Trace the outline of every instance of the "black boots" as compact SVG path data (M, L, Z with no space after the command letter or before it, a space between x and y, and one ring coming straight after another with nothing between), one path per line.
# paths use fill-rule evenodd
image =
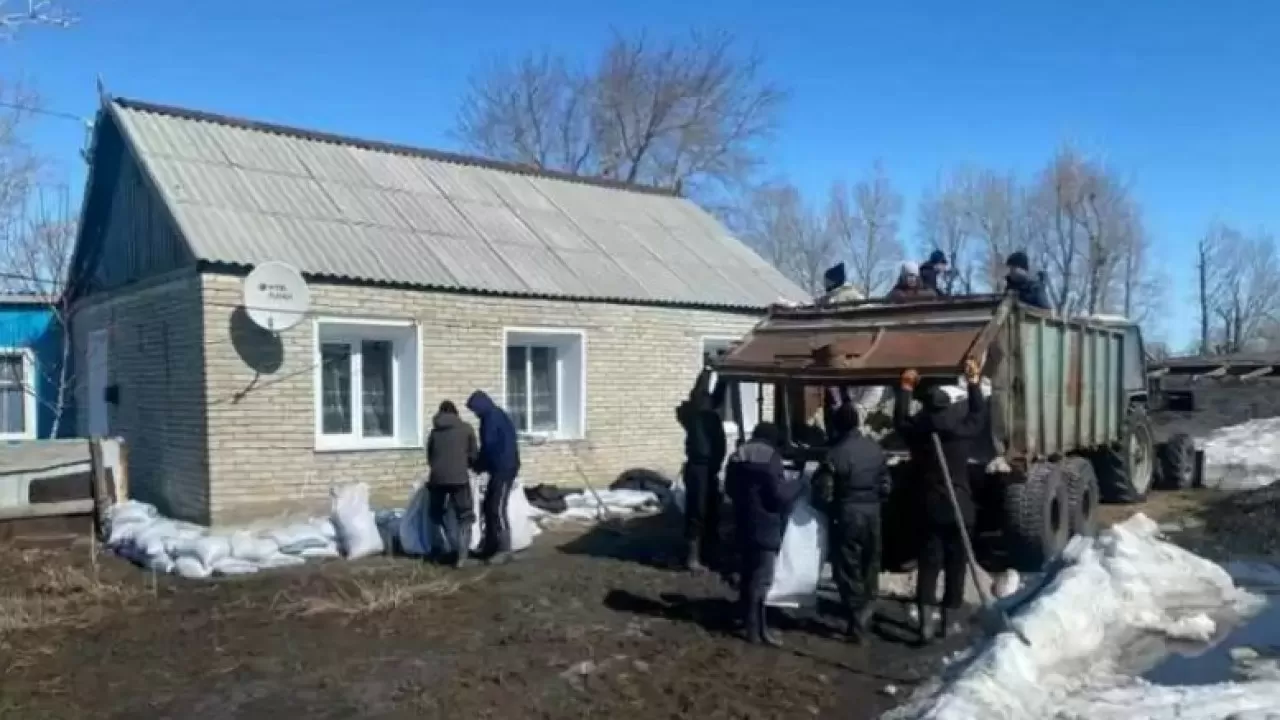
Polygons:
M868 605L856 612L850 620L846 633L847 640L855 644L862 644L867 639L875 613L875 607L873 603Z
M469 562L469 554L472 537L472 524L468 523L461 526L458 530L455 544L456 554L455 553L454 567L460 569L468 566Z
M748 643L757 644L762 644L772 647L781 647L782 643L768 628L766 606L763 601L751 601L746 604L743 625L744 638Z
M919 619L919 641L921 645L926 645L932 642L937 638L938 628L937 618L932 607L923 603L918 603L917 608Z

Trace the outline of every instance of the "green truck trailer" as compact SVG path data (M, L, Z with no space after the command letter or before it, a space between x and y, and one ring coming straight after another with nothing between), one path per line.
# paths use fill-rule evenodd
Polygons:
M1019 570L1034 571L1061 551L1072 534L1093 532L1100 501L1134 502L1144 497L1152 483L1155 456L1153 432L1147 415L1149 391L1141 333L1136 325L1121 320L1065 318L1020 303L1012 297L991 295L935 299L915 302L858 301L831 306L775 306L755 328L712 363L719 380L735 390L728 394L738 427L743 428L743 402L756 402L760 418L770 409L784 436L787 461L800 465L822 456L824 436L815 426L828 388L893 388L906 368L919 371L921 388L958 382L966 358L980 358L990 391L987 430L976 444L969 477L978 503L978 533L993 555ZM885 567L909 566L916 553L919 513L914 511L913 473L904 447L891 431L881 439L894 461L894 493L884 507Z

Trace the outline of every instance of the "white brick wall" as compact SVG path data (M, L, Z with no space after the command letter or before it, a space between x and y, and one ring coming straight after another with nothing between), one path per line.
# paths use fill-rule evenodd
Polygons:
M674 417L674 406L687 394L696 373L703 335L739 336L753 326L757 318L733 313L475 296L316 283L311 287L313 311L319 314L414 319L422 323L422 382L425 423L441 400L452 399L460 408L472 389L484 389L501 402L504 326L573 328L586 332L587 386L586 440L521 448L526 481L581 485L574 460L598 486L605 486L626 469L649 468L673 474L681 463L682 435ZM209 448L208 467L214 520L224 521L291 508L323 508L330 484L359 479L370 482L376 494L400 502L426 463L422 450L314 452L313 365L313 325L307 321L281 335L282 348L272 350L272 341L233 316L241 297L241 279L222 275L202 276ZM258 364L279 366L258 377L242 355Z
M192 273L145 287L92 298L86 305L77 307L72 322L74 356L72 376L76 402L78 431L82 436L88 433L89 405L86 359L88 333L104 328L108 333L108 382L119 387L119 404L108 408L111 433L125 438L128 455L131 495L154 504L164 513L201 522L208 522L208 472L204 407L204 374L199 277Z

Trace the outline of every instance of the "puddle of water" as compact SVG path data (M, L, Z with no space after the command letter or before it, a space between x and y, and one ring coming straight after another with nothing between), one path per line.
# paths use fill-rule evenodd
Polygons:
M1239 585L1266 597L1267 603L1257 614L1244 619L1221 635L1210 646L1161 643L1171 654L1141 677L1150 682L1163 685L1204 685L1275 674L1280 667L1280 561L1234 562L1227 567Z

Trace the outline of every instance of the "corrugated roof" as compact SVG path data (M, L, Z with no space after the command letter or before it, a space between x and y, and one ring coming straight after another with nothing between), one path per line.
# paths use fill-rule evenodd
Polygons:
M518 295L760 309L779 300L804 300L807 294L734 237L696 204L661 190L565 176L479 159L335 136L116 98L109 108L164 197L198 260L248 266L270 260L286 262L313 276Z

